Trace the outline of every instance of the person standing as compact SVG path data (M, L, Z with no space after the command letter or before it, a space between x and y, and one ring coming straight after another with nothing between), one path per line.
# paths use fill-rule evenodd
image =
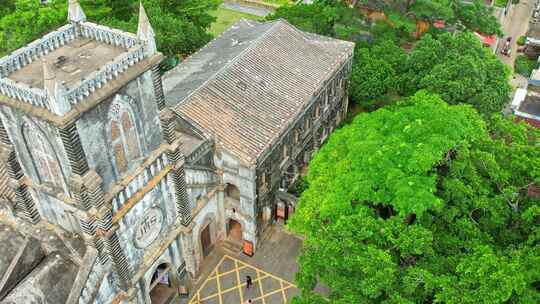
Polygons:
M247 275L246 278L246 288L249 289L252 285L252 280L251 276Z

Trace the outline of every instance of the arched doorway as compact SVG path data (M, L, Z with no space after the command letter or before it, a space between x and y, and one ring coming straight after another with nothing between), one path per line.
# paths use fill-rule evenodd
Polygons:
M229 219L227 227L227 235L231 240L238 241L242 241L242 228L241 224L237 221L233 219Z
M205 257L209 255L212 249L211 227L211 223L209 223L201 230L200 237L201 247L203 255L203 257Z
M238 201L240 200L240 192L238 188L234 185L229 183L227 183L225 187L225 194L226 198L229 198Z
M176 285L177 285L176 278L173 277L173 273L171 264L163 263L158 266L155 271L152 277L150 284L150 299L152 304L162 304L169 303L175 298L177 294L177 290Z

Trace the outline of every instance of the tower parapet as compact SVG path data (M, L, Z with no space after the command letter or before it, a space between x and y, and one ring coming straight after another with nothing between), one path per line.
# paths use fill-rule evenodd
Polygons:
M5 57L0 59L0 93L17 101L36 107L43 108L57 115L62 115L70 111L76 104L132 66L142 60L151 56L155 53L155 44L139 39L136 35L89 22L82 21L77 23L71 23L56 30ZM65 82L65 87L60 96L52 96L44 87L43 73L38 73L42 68L37 66L40 60L51 62L58 82ZM63 100L67 104L58 104Z

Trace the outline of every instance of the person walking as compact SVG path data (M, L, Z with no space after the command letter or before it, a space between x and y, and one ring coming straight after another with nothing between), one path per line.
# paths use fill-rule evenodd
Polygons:
M252 280L251 276L247 275L246 278L246 288L249 289L253 284L252 285Z

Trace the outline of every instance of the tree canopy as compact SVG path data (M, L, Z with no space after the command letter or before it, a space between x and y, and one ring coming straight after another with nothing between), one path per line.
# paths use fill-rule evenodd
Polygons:
M417 20L425 20L429 21L438 20L444 20L450 25L455 25L463 27L473 31L478 31L487 34L501 34L501 29L499 23L493 14L493 8L485 3L483 0L475 0L468 2L460 0L358 0L355 4L367 6L384 11L387 13L393 12L397 12L402 15L411 17Z
M328 0L320 0L311 5L302 4L282 7L268 19L284 18L303 30L333 37L351 40L357 43L349 93L352 101L369 110L374 109L388 103L394 96L409 96L422 89L439 94L443 99L452 104L463 103L471 104L481 113L487 116L500 111L508 101L511 90L509 83L510 71L490 50L484 47L476 36L469 31L422 36L420 40L414 41L408 33L416 30L415 25L411 26L407 16L438 15L445 15L450 20L459 14L473 10L483 11L488 8L482 3L480 9L477 2L465 5L460 1L447 0L427 1L366 1L387 11L388 20L371 24L365 20L358 10L344 5L342 1ZM406 54L401 44L409 44L412 51ZM475 16L481 12L465 14L480 23Z
M530 185L540 183L540 150L538 146L539 133L496 115L488 125L469 105L449 105L435 95L421 91L395 104L368 114L361 114L350 124L335 132L311 162L307 178L308 188L301 196L297 210L289 225L291 229L306 236L297 279L303 295L293 303L329 303L312 290L319 283L331 289L328 298L331 303L538 303L540 299L540 270L537 266L540 261L540 209L538 200L529 196L527 190Z
M215 19L208 12L217 8L222 0L184 0L180 6L175 1L163 0L143 0L144 4L156 34L157 46L167 56L188 55L206 44L213 37L206 31ZM11 2L12 6L4 5L0 1L0 11L4 10L9 13L0 17L0 55L6 54L24 45L48 32L57 28L66 22L67 14L67 1L61 0L52 0L45 4L41 4L39 0L16 0ZM133 32L137 30L138 13L138 1L132 0L80 0L81 4L89 20L102 24Z
M452 103L470 103L481 113L486 114L500 112L509 99L511 88L509 82L510 70L488 49L482 46L477 37L469 32L464 32L453 35L448 33L433 37L429 35L424 36L416 45L405 61L404 72L401 76L402 94L409 95L420 89L425 89L438 94L446 101Z

